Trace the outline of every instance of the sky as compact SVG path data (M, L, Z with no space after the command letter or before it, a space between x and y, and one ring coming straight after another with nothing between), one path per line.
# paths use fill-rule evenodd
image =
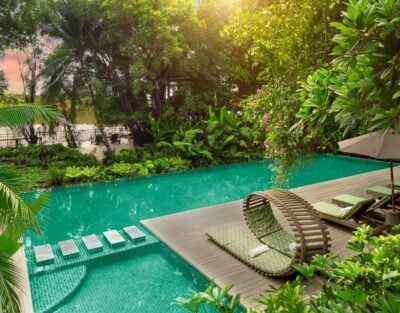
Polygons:
M0 60L0 69L4 71L9 84L8 89L8 93L18 94L22 94L23 90L22 79L21 81L19 66L18 61L19 59L23 60L23 56L15 52L10 51L6 51L3 56Z

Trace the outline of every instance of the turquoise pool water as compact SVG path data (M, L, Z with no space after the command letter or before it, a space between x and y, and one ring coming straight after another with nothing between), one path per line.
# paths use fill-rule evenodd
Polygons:
M148 234L149 242L153 243L151 249L135 255L115 255L110 262L103 263L98 260L67 261L54 266L38 267L34 265L32 251L34 246L46 243L56 245L58 241L73 238L79 241L82 236L90 234L99 234L108 229L121 229L128 225L139 225L140 220L239 199L256 190L264 190L270 188L271 178L270 163L265 161L240 164L236 164L177 173L60 188L51 189L51 198L38 217L44 236L40 237L27 230L24 238L30 276L31 289L35 312L93 312L182 312L181 308L171 304L178 295L187 296L191 290L203 289L207 282L203 277L166 247ZM311 163L291 175L289 188L343 177L388 167L387 163L329 155L323 155L318 157ZM141 248L132 246L133 250Z

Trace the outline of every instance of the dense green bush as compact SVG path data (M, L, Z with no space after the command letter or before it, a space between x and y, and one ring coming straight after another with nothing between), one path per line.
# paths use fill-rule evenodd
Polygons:
M127 163L135 163L139 161L138 156L135 150L131 149L123 149L116 153L110 153L106 151L105 150L103 163L106 165L110 165L114 163L124 162Z
M50 185L53 186L58 186L63 184L64 183L65 169L61 169L56 167L50 167L48 170L48 180Z
M318 294L311 297L304 293L304 289L300 275L294 280L287 282L278 288L273 288L267 293L261 296L258 301L266 307L262 310L247 309L246 312L253 313L297 312L302 313L346 313L361 312L372 313L376 312L385 313L400 313L400 234L380 236L371 236L372 226L361 225L354 233L348 244L348 248L357 254L352 257L343 259L333 254L315 256L311 264L297 265L296 267L301 274L312 281L317 273L325 280ZM238 307L238 296L233 298L225 292L227 288L219 288L212 284L206 291L196 293L189 299L178 298L178 303L186 308L191 312L204 312L199 309L205 304L212 307L214 312L234 312ZM229 302L235 305L227 309ZM222 298L215 296L221 294Z
M82 167L78 166L68 166L65 170L54 168L49 168L49 174L52 185L58 185L64 182L75 183L79 183L90 182L120 178L125 178L135 176L144 176L157 173L174 172L172 171L187 170L191 164L189 162L178 157L173 157L171 158L160 158L153 161L147 160L143 162L133 163L127 163L122 161L105 167L93 166L86 166Z
M94 155L88 154L83 154L77 150L65 147L59 144L49 145L39 144L41 145L34 145L14 147L0 148L0 161L7 163L12 163L18 165L38 166L39 167L46 168L54 166L61 167L74 165L79 166L92 166L97 164L97 161Z
M214 111L210 106L208 117L195 123L189 122L177 125L172 129L170 123L163 123L163 119L157 120L152 120L150 129L155 142L154 146L138 150L139 160L149 159L154 160L160 158L170 158L177 157L188 162L189 166L198 167L259 159L264 155L262 155L260 130L246 123L241 117L239 113L228 109L224 107Z

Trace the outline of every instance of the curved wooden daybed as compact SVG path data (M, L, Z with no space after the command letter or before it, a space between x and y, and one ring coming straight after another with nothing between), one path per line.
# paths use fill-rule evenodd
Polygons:
M286 276L296 273L293 264L307 262L315 255L328 253L330 248L330 236L327 227L309 203L295 194L286 190L275 189L264 192L255 192L246 197L243 202L243 212L245 220L253 235L243 232L235 226L227 225L210 230L206 234L211 240L231 254L261 274L268 276ZM249 256L249 250L264 244L268 245L269 250L253 258ZM271 204L286 218L287 224L285 228L280 224L273 211Z

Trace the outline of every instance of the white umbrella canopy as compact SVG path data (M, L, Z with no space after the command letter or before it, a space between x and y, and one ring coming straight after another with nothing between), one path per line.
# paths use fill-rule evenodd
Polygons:
M348 139L339 142L339 151L347 153L371 157L377 159L390 161L391 169L392 201L393 208L395 207L394 198L394 188L393 165L393 160L400 160L400 134L394 130L390 130L385 134L383 134L376 132Z

